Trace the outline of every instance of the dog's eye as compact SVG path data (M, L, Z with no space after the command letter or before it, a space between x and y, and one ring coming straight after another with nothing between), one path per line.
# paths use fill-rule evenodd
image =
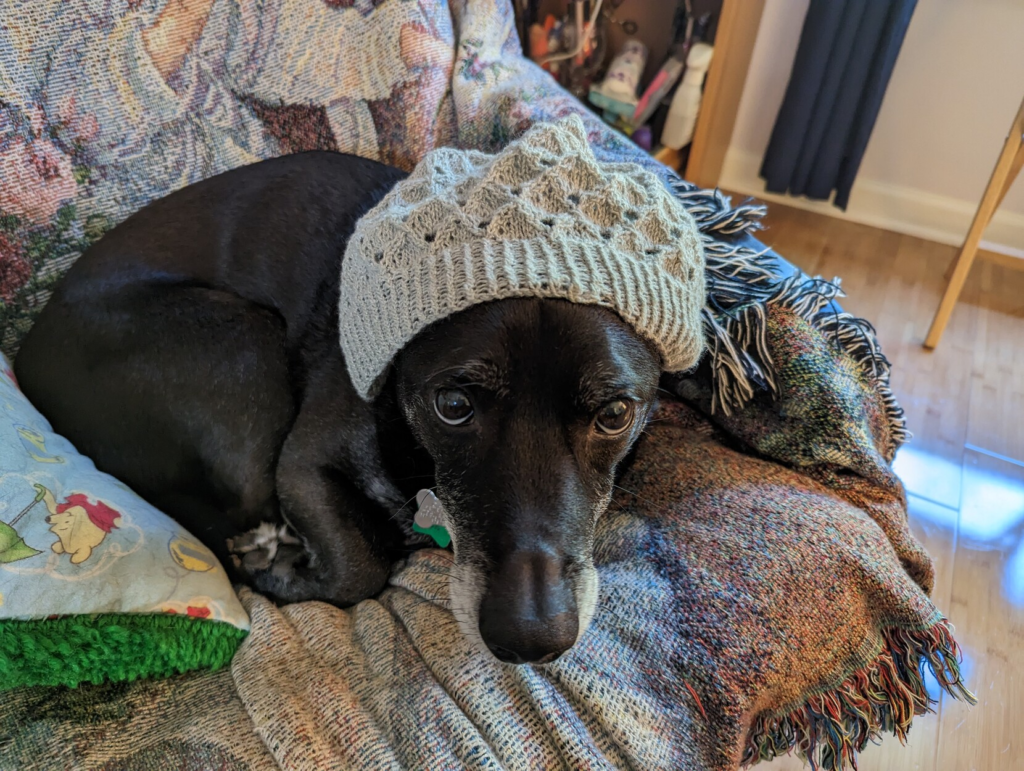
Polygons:
M598 431L606 435L617 435L623 433L632 425L634 417L634 406L632 402L620 399L606 403L597 413L595 420L595 425Z
M467 393L459 389L440 389L436 395L434 405L436 414L445 423L451 425L463 425L472 418L474 412L472 404Z

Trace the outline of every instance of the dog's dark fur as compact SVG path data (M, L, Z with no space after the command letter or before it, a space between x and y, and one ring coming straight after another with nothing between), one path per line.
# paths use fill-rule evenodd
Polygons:
M571 647L593 615L597 590L591 552L594 524L609 502L616 470L639 434L657 392L659 359L613 312L556 300L514 299L477 306L427 328L398 356L381 395L371 404L354 393L339 345L337 308L342 254L355 224L404 174L371 161L334 153L307 153L259 163L193 185L143 209L102 238L70 270L26 339L15 364L26 394L77 448L195 533L230 567L233 555L241 577L280 601L316 599L346 606L380 592L404 542L396 518L412 515L406 504L420 488L434 488L445 507L455 547L452 606L464 632L508 662L549 660ZM465 425L448 426L434 410L439 389L460 389L472 399L473 416ZM616 399L635 405L635 420L620 436L601 432L594 415ZM287 522L299 539L280 538L278 528L259 524Z

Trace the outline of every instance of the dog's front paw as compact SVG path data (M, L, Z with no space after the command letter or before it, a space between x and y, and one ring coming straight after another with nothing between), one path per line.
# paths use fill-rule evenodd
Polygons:
M233 563L245 582L262 594L280 604L316 598L315 582L311 582L310 557L301 540L285 525L264 522L254 529L228 540L227 545Z
M299 557L305 553L300 541L285 525L263 522L256 528L227 541L227 546L235 567L251 576L258 572L274 568L280 559L280 572L286 572L293 569Z
M390 571L390 560L367 553L353 554L351 561L337 559L332 563L324 559L324 555L314 556L294 533L282 525L263 523L258 527L228 541L227 545L240 579L277 604L314 600L326 602L341 607L348 607L379 593L386 585Z

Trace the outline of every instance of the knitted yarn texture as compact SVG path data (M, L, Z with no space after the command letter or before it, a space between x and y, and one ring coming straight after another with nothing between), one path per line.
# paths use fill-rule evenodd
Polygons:
M363 398L375 397L396 354L426 326L480 303L515 297L558 298L612 309L660 352L663 371L680 372L696 364L704 348L700 313L705 301L704 253L693 217L654 174L633 163L599 163L589 146L582 120L574 115L555 123L538 125L495 155L445 148L434 150L359 221L345 252L341 273L340 338L352 382Z

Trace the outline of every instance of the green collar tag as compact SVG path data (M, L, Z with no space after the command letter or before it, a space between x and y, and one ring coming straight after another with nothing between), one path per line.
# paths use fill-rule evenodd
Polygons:
M440 548L447 548L451 542L451 538L446 528L440 525L435 525L428 528L423 528L413 522L413 530L418 533L424 534L432 538Z
M447 548L451 542L451 537L445 525L445 513L442 505L431 490L419 490L416 497L418 508L414 516L413 527L414 532L420 533L431 537L440 548Z

